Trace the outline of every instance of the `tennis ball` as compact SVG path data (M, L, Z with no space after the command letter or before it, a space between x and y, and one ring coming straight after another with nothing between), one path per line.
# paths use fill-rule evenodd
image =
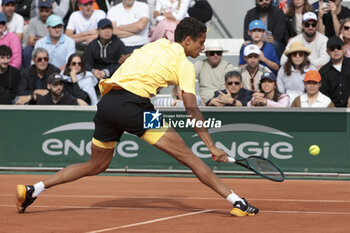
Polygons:
M313 156L317 156L320 152L320 150L319 146L315 145L311 145L309 149L309 153Z

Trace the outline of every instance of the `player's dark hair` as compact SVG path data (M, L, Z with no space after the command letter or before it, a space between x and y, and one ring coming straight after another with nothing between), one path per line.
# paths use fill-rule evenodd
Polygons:
M242 81L242 77L240 72L236 71L228 71L225 75L225 82L227 82L228 78L234 77L238 77L240 81Z
M12 57L12 52L11 48L7 47L9 46L4 45L0 45L0 56L8 56Z
M187 36L190 36L194 41L202 35L202 34L207 32L207 27L201 22L195 18L191 17L187 17L180 21L175 30L175 42L181 43Z

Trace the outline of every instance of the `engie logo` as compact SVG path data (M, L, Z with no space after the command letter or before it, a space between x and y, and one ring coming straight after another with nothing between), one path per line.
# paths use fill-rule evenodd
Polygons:
M143 115L143 128L146 129L160 129L161 127L161 112L160 114L158 109L157 111L152 111L144 112Z

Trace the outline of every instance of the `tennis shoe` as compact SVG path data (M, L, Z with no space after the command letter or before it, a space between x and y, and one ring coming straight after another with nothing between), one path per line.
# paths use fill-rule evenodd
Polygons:
M243 198L241 199L244 201L236 201L233 206L234 208L232 209L230 213L235 216L239 217L248 216L252 216L258 214L259 210L259 209L251 205Z
M16 188L16 199L17 209L19 213L21 213L25 212L26 208L33 203L36 198L35 196L33 199L32 195L34 191L34 186L28 185L17 185Z

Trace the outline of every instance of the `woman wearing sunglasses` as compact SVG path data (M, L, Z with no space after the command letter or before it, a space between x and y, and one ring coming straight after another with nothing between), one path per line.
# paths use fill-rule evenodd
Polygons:
M290 98L291 102L298 96L304 93L305 88L303 83L304 77L306 72L310 70L318 70L313 64L312 65L308 57L312 51L304 46L302 42L296 41L291 43L290 48L283 53L287 56L287 60L281 68L278 73L277 77L277 81L278 91L281 93L287 94Z
M350 58L350 18L346 18L342 23L340 29L340 37L344 42L344 46L346 51L345 54L346 57Z
M95 89L96 84L97 86L98 80L91 72L87 71L83 60L81 55L74 53L69 57L66 68L62 73L63 77L67 83L64 85L70 87L72 93L69 93L72 95L83 100L88 103L92 105L96 105L98 101Z
M250 107L264 106L267 107L290 107L289 98L287 94L283 94L278 91L277 88L276 80L277 80L276 76L272 72L268 72L263 74L260 81L259 88L260 90L254 93L253 96L252 100L248 102L247 106Z

